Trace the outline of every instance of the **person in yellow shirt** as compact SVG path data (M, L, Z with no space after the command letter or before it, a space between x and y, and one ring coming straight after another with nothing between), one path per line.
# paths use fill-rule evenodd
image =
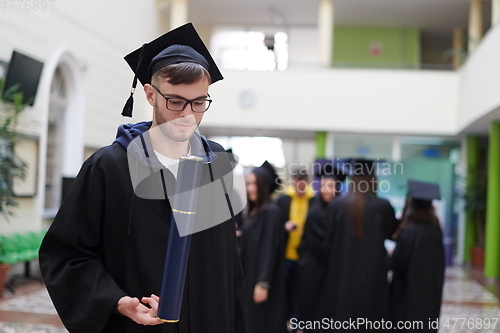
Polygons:
M286 190L284 194L277 198L277 203L281 210L284 228L287 234L286 247L285 246L286 272L287 302L289 318L298 318L299 307L298 298L297 271L299 256L298 250L300 245L307 215L309 210L310 202L314 197L314 192L310 185L307 169L297 169L292 172L291 179L291 185Z

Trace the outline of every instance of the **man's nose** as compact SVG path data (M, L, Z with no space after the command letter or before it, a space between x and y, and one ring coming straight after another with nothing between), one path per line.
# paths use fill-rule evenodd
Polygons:
M192 111L191 104L188 103L184 109L184 110L181 111L180 114L181 117L185 117L190 115L194 115L194 112Z

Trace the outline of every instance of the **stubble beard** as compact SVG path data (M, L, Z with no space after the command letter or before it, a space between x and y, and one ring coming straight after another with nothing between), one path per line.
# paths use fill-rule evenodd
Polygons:
M194 130L184 132L176 133L174 129L168 127L174 127L176 126L172 123L169 124L170 121L166 120L160 111L158 106L155 102L154 108L153 106L155 116L156 124L159 128L162 133L171 140L177 142L183 142L187 141L193 136ZM197 128L199 124L195 127Z

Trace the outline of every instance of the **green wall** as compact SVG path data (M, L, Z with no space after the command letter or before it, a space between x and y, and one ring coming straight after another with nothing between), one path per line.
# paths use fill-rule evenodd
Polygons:
M485 264L484 271L484 276L488 278L496 278L500 277L500 206L498 202L500 195L500 121L493 121L490 125L488 159L487 193L486 214Z
M316 153L316 158L325 158L326 150L326 145L327 133L323 131L318 131L315 133Z
M420 63L420 31L416 28L369 27L343 26L335 27L334 33L333 54L333 62L334 66L343 67L365 67L388 68L418 68ZM378 53L374 53L377 49L381 51Z

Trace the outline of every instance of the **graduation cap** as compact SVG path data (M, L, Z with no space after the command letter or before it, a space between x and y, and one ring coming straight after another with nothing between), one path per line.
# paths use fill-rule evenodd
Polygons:
M235 154L233 153L232 148L230 148L225 150L228 155L229 160L234 163L238 163L238 160Z
M340 170L332 165L331 163L327 163L322 166L320 166L320 169L315 172L315 177L320 178L332 178L339 181L344 181L346 177L345 173Z
M281 183L281 180L276 172L275 168L266 160L260 167L257 167L253 169L253 173L263 178L267 185L268 185L269 191L271 193L273 193Z
M161 68L173 64L183 62L193 62L202 65L211 75L211 84L223 79L223 77L206 47L196 31L192 23L188 23L167 33L148 43L144 44L140 48L125 56L124 58L135 74L132 85L131 94L123 110L122 116L132 117L133 100L133 96L138 80L144 85L151 83L151 78L154 73Z
M361 176L374 175L376 171L375 161L362 158L352 158L345 161L342 169L345 174L349 176Z
M430 183L412 180L408 180L408 195L413 199L425 201L429 201L430 202L435 199L440 200L441 198L439 186L437 183Z

